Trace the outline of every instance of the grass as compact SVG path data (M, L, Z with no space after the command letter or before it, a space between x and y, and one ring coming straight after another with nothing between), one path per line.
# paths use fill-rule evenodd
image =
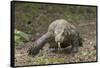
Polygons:
M44 4L24 3L16 3L15 6L15 15L16 13L15 18L16 18L15 21L16 25L15 26L17 29L26 33L30 33L31 35L35 36L34 32L37 33L35 32L47 31L47 27L48 27L50 23L56 19L63 18L69 21L70 22L75 23L73 24L87 23L88 20L93 20L96 16L96 7L80 6L64 5ZM31 24L28 24L28 22L31 22Z
M41 64L53 64L60 63L64 63L64 58L52 57L45 57L41 56L43 57L38 57L35 62L35 64L38 64L36 65Z
M27 42L29 40L31 36L23 32L16 29L15 28L15 33L14 31L15 37L14 35L15 39L15 44L18 45L21 43L24 43L22 42L26 40Z

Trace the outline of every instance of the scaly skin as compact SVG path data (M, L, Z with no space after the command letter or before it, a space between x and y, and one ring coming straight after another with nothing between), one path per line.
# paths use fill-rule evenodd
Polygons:
M59 19L54 21L49 25L48 32L46 33L41 37L37 40L36 40L34 44L29 50L29 54L31 55L35 55L39 53L40 49L42 49L45 44L45 43L50 42L54 42L55 44L54 49L56 47L57 49L58 46L57 45L59 41L62 46L61 45L61 49L63 45L63 47L67 47L68 45L66 44L72 45L72 50L71 48L72 52L78 52L78 46L82 46L82 41L78 31L75 26L67 22L67 21L63 19ZM54 48L52 46L53 46L52 44L51 47L49 48ZM49 40L52 39L54 40Z

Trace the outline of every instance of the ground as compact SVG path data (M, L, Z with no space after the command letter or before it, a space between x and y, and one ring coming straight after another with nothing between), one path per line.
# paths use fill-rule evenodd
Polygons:
M79 25L78 26L81 36L82 34L83 42L83 47L81 47L79 48L79 52L75 53L70 53L69 51L70 47L69 47L66 49L62 51L61 50L59 51L54 51L54 52L49 50L49 48L50 44L48 43L46 43L44 47L39 53L39 54L34 57L28 55L27 51L31 46L34 42L35 41L29 41L23 44L19 47L15 47L15 66L19 66L30 65L35 65L50 64L54 64L65 63L80 62L87 62L96 61L97 57L96 59L96 48L97 50L96 41L96 22L92 21L93 22L88 22L88 24L85 24L83 23Z

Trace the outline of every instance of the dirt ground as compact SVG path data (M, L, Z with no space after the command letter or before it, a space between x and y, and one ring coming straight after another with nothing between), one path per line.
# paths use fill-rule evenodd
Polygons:
M81 47L79 48L79 52L75 53L76 54L72 53L69 53L69 51L70 47L69 47L62 51L63 50L58 51L54 51L54 52L50 50L49 49L50 44L48 43L46 43L44 47L39 53L39 54L34 57L28 55L27 51L33 43L35 41L26 42L25 44L18 48L19 47L15 47L15 66L19 66L30 65L35 65L50 64L54 64L65 63L80 62L85 62L96 61L97 57L96 59L96 48L97 50L96 41L96 22L91 22L87 24L82 24L78 26L80 27L78 27L82 36L83 40L84 39L83 43L83 47Z

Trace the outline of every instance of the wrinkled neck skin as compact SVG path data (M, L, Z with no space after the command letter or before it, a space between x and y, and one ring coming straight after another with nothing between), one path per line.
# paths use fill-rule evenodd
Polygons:
M49 41L49 39L51 36L49 32L46 33L41 37L37 40L35 41L34 46L39 48L40 50L45 44L45 43Z

